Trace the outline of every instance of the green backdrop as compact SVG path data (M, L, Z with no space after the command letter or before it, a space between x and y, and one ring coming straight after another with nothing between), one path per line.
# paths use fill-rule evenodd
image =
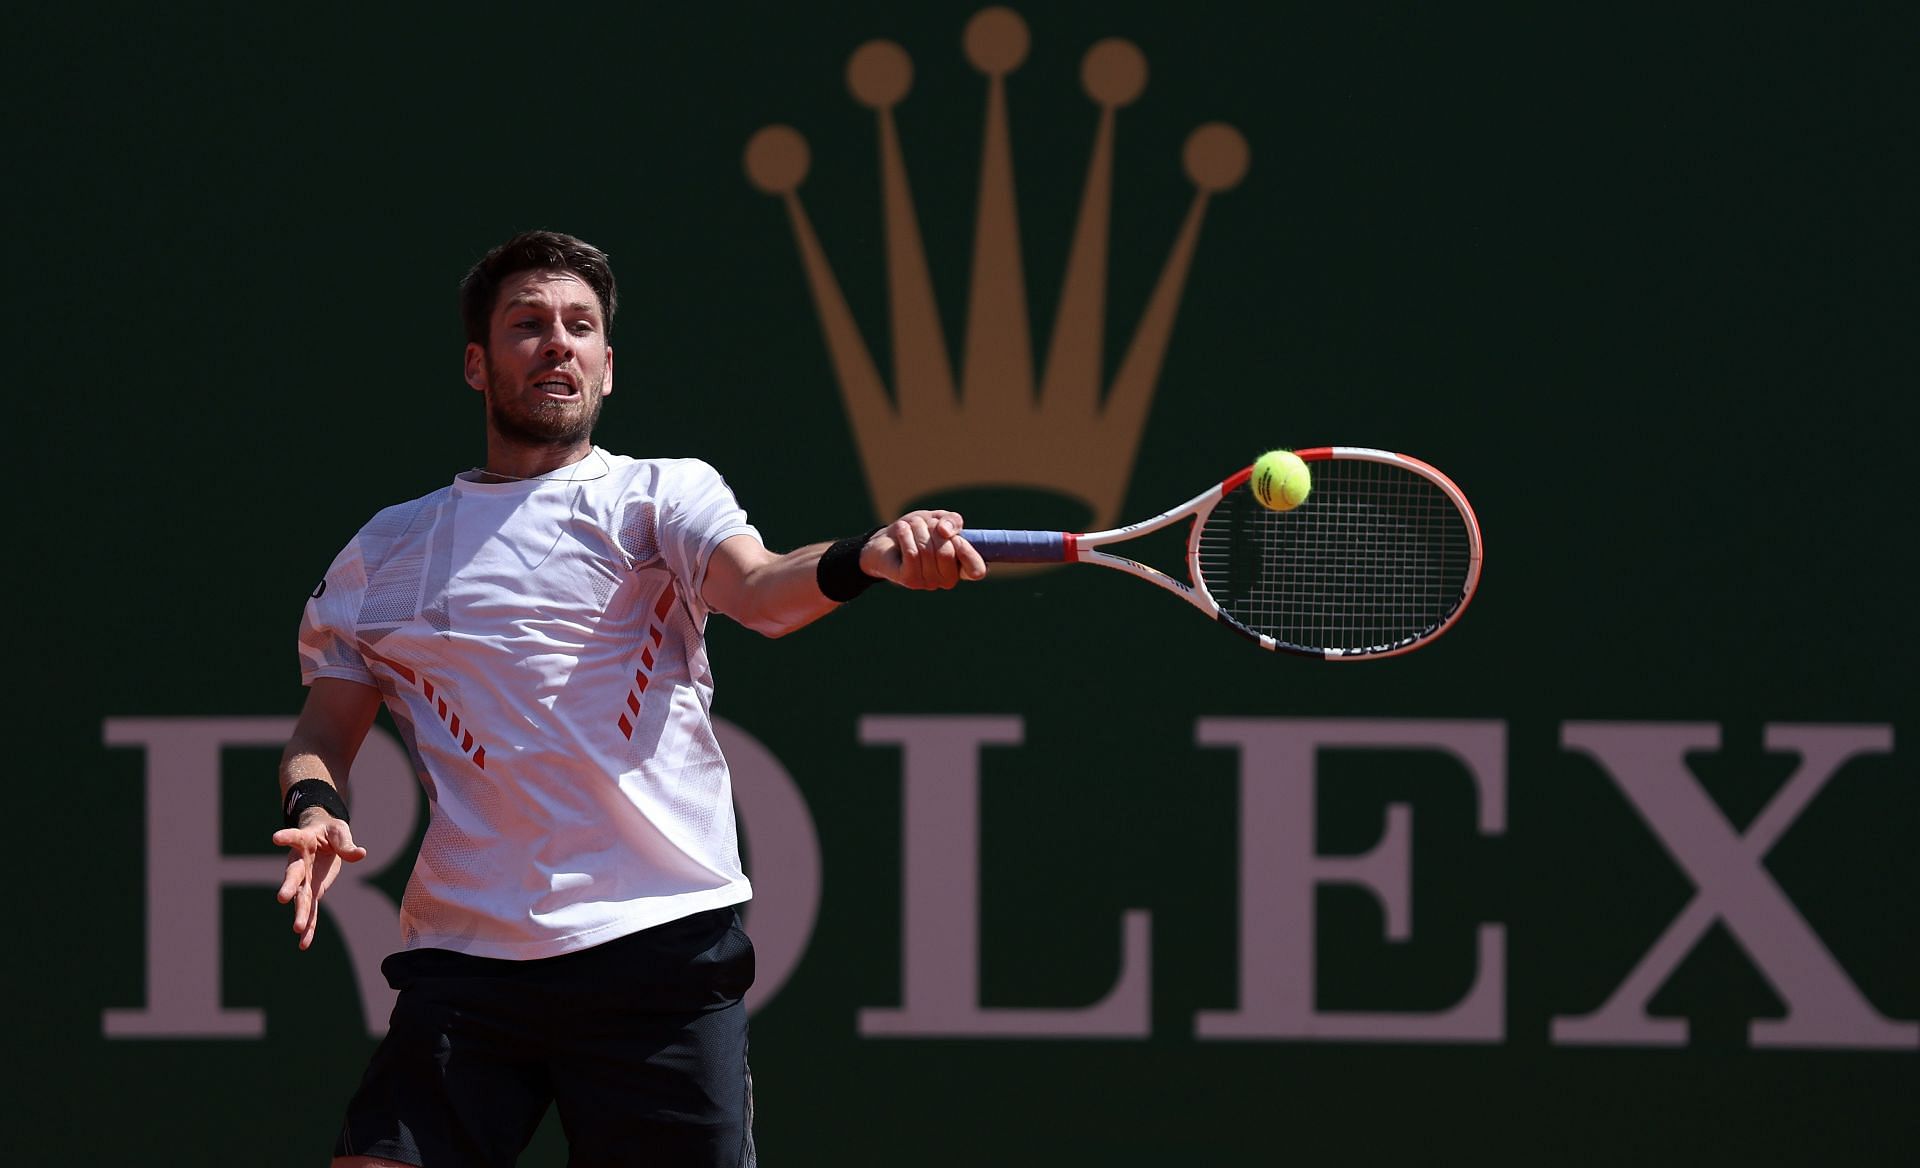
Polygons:
M775 758L812 819L818 909L788 976L754 1016L760 1147L769 1164L1899 1161L1914 1148L1920 1011L1911 606L1904 559L1916 330L1914 16L1903 8L1247 5L1201 2L1025 5L1032 51L1007 85L1031 313L1044 346L1096 119L1076 77L1089 45L1124 36L1150 63L1146 92L1118 118L1106 349L1117 365L1191 197L1179 151L1195 125L1228 122L1250 147L1246 180L1211 202L1122 509L1131 518L1188 496L1269 445L1361 444L1408 451L1445 467L1477 503L1490 550L1482 592L1456 632L1408 658L1340 667L1265 656L1116 575L1070 569L928 596L886 592L778 643L716 621L717 713ZM283 910L237 866L214 892L168 884L153 845L271 862L273 748L229 745L171 776L217 788L218 825L186 818L137 737L298 710L293 634L304 597L334 552L377 507L431 490L482 457L479 402L462 383L454 284L476 254L518 228L551 225L605 246L623 280L618 385L599 438L628 454L702 456L722 469L771 543L791 547L875 521L787 217L742 170L750 135L786 123L810 143L806 209L883 371L890 342L874 119L846 93L847 55L874 37L898 41L916 74L897 119L949 341L963 332L984 94L960 47L974 4L612 6L546 11L482 3L459 9L87 6L17 22L6 46L10 443L28 459L13 492L13 715L14 1056L34 1086L16 1096L13 1147L101 1162L317 1164L371 1044L338 930L296 954ZM1123 919L1147 921L1145 1026L1110 1036L875 1034L907 998L911 798L962 791L885 739L988 724L1019 743L929 756L978 786L978 1010L1085 1011L1123 980ZM1305 933L1243 928L1244 873L1373 852L1393 814L1407 815L1405 933L1364 886L1310 879ZM154 945L217 973L220 1006L260 1017L258 1037L110 1036L107 1015L146 1010ZM1294 782L1233 735L1361 736L1372 748L1320 750L1285 816L1252 817L1242 794ZM1644 1017L1684 1021L1682 1035L1579 1042L1563 1020L1597 1012L1653 960ZM1491 1005L1467 1037L1343 1036L1335 1016L1447 1012L1479 988ZM1297 1009L1284 1032L1221 1038L1202 1021L1280 993ZM1005 491L968 497L972 522L1020 527L1059 502ZM1491 743L1482 766L1451 750L1384 746L1396 733ZM218 954L156 942L198 922ZM526 1162L564 1162L551 1123ZM1491 984L1480 927L1500 927Z

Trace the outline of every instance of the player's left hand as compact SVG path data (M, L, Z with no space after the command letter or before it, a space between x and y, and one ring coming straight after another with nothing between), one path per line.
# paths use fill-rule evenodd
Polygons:
M872 536L860 553L860 568L868 574L913 589L949 589L962 579L977 580L986 576L987 566L980 554L963 536L964 522L960 513L942 510L921 510L908 513Z

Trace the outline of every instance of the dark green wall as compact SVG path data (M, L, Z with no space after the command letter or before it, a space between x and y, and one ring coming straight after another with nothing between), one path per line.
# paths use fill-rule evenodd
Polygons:
M1664 781L1705 789L1737 836L1811 763L1785 748L1801 723L1890 742L1839 764L1759 863L1727 859L1729 906L1784 896L1874 1015L1910 1034L1920 1013L1910 581L1906 573L1916 297L1914 19L1906 10L1190 4L1030 4L1031 54L1008 88L1035 338L1044 345L1094 124L1078 61L1098 38L1126 36L1150 61L1148 90L1119 120L1107 349L1117 363L1191 196L1178 156L1194 125L1229 122L1252 150L1247 179L1211 203L1123 508L1130 518L1186 497L1271 444L1400 448L1444 466L1478 504L1490 551L1482 593L1456 632L1411 657L1340 668L1266 657L1117 575L1070 569L927 597L886 592L780 643L716 622L717 711L777 756L810 807L822 864L818 915L803 959L754 1023L761 1143L769 1163L1686 1162L1894 1162L1912 1150L1920 1038L1890 1050L1764 1048L1750 1027L1788 1004L1737 928L1707 927L1649 1007L1691 1025L1682 1046L1559 1043L1551 1020L1598 1010L1696 896L1696 881L1580 739L1583 726L1694 727L1710 742ZM475 255L517 228L558 226L605 246L623 279L618 384L599 437L623 453L702 456L722 469L771 543L790 547L874 522L786 216L742 172L747 138L773 122L801 129L813 152L804 202L883 370L889 344L872 117L846 96L846 55L875 36L899 41L917 72L898 119L950 342L963 328L983 89L959 51L971 4L435 10L93 8L16 25L6 50L9 445L27 456L13 491L13 844L15 1057L38 1085L15 1099L26 1150L175 1163L317 1163L370 1045L337 933L298 955L268 890L217 893L223 1003L265 1012L261 1039L103 1038L102 1013L145 1004L151 862L149 753L105 744L108 720L288 717L302 700L291 640L305 594L335 551L377 507L430 490L482 457L479 402L462 383L454 284ZM1378 900L1348 885L1317 892L1317 1008L1327 1011L1441 1011L1475 985L1477 925L1505 928L1497 1041L1205 1039L1194 1020L1239 1002L1240 763L1201 724L1283 717L1480 724L1503 743L1504 831L1483 830L1469 772L1446 752L1362 751L1321 755L1314 846L1329 856L1373 848L1389 803L1411 804L1412 935L1387 942ZM902 1004L903 755L860 737L865 717L1017 716L1025 742L980 756L981 1005L1083 1008L1115 985L1122 913L1151 914L1150 1033L1112 1039L863 1037L861 1013ZM220 752L220 850L269 855L273 750ZM550 1127L528 1162L564 1161Z

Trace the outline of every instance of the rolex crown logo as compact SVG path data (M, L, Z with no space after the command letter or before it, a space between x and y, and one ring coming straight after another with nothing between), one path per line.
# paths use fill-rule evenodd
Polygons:
M891 519L917 501L967 487L1024 487L1056 492L1086 505L1089 530L1115 525L1211 194L1233 188L1245 174L1249 151L1239 131L1222 124L1201 125L1187 136L1182 162L1196 191L1124 355L1104 394L1102 364L1117 111L1141 97L1147 78L1147 60L1131 42L1111 37L1092 45L1081 62L1081 86L1098 108L1097 126L1043 369L1036 378L1017 216L1005 80L1027 57L1028 29L1016 12L996 6L975 14L964 31L965 57L987 80L985 127L967 314L958 381L942 329L894 112L912 88L913 64L899 44L875 39L854 50L846 71L851 95L877 115L893 372L889 394L797 193L811 163L807 141L793 128L772 124L748 141L744 165L752 183L785 205L864 467L876 515Z

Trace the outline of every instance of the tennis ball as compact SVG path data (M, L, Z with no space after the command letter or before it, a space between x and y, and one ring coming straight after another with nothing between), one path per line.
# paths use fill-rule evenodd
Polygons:
M1254 464L1250 484L1252 492L1259 503L1269 509L1287 512L1307 499L1311 489L1311 474L1305 462L1290 451L1276 450L1262 455Z

